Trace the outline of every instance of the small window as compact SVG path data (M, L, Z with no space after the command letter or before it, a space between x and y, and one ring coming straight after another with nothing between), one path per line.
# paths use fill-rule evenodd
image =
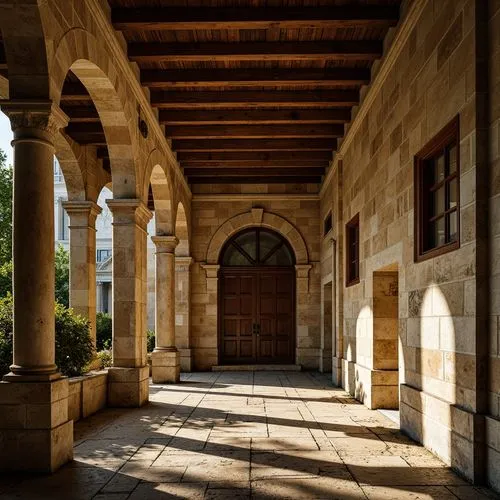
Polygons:
M359 219L359 213L346 224L346 286L350 286L359 283L359 248L360 242Z
M425 260L459 248L459 124L458 117L447 126L420 152L415 156L415 262Z
M332 230L333 224L332 218L332 214L330 211L324 221L324 228L323 235L325 236Z
M96 259L98 263L103 262L109 258L110 256L111 258L111 249L98 249L97 252L97 259Z

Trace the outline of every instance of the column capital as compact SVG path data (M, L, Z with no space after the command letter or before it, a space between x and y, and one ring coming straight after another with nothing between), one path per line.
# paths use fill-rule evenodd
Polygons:
M18 135L22 136L28 130L35 130L49 134L53 136L62 128L66 127L69 121L69 118L56 103L50 100L44 100L12 99L0 101L0 108L10 119L12 129L16 135L16 140Z
M156 253L174 253L176 248L179 242L178 238L172 235L159 235L153 236L151 238L156 247Z
M94 220L102 212L102 208L93 201L65 201L61 204L68 214L69 218L73 218L81 216L86 217L89 221ZM73 222L70 220L70 225Z
M213 278L217 278L220 267L220 265L216 264L201 264L201 267L205 270L207 279Z
M136 223L145 228L151 219L153 214L140 199L109 199L105 201L113 214L113 225L125 225L133 223Z
M189 256L177 256L176 255L175 260L176 271L183 272L188 272L193 262L193 258Z

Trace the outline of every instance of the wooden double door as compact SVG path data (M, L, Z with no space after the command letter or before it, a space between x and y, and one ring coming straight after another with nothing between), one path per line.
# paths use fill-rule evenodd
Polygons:
M222 364L289 364L294 362L295 338L295 268L248 267L243 269L229 268L221 269L219 296L219 354Z

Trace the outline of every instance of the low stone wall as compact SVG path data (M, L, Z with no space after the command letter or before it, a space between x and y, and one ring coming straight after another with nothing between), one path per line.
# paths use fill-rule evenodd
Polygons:
M91 372L91 373L78 377L69 378L69 387L68 410L69 418L75 422L81 419L89 416L106 407L107 401L107 382L108 376L107 371Z

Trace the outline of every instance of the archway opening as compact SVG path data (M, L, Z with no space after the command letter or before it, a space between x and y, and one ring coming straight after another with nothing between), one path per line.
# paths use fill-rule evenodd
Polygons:
M259 227L244 230L236 234L224 245L219 261L221 267L219 285L219 357L221 364L239 365L258 364L291 364L295 360L295 256L288 242L277 232Z

